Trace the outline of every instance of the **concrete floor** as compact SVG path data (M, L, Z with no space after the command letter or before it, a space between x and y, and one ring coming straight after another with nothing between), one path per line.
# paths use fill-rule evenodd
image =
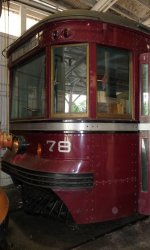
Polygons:
M137 217L130 217L126 219L120 220L113 222L98 223L89 225L85 225L78 227L72 227L57 221L55 219L38 216L32 216L24 213L23 208L18 209L18 205L16 192L11 192L13 191L9 192L10 198L10 218L7 236L8 248L7 250L50 250L69 250L73 249L82 250L95 250L99 249L104 250L120 250L124 249L129 250L150 250L150 218L148 217L141 220L135 223L128 223L131 219L134 222Z
M86 250L118 250L122 249L131 250L150 250L150 218L147 218L136 223L127 225L124 227L111 233L106 234L101 237L98 236L107 230L110 225L107 223L99 223L94 225L81 226L81 228L73 229L70 227L57 221L37 216L31 216L26 214L22 210L14 212L10 215L10 221L8 230L7 239L9 247L8 249L19 250L46 250L50 249L55 250L67 250L71 249Z
M148 218L143 221L141 221L133 225L129 225L124 227L124 228L112 233L105 235L105 236L90 242L85 245L83 245L80 247L74 249L79 250L100 250L98 249L105 250L150 250L150 218Z

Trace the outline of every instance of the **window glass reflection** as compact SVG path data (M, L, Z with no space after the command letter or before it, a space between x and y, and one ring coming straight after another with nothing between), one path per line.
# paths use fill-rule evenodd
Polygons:
M53 47L53 71L52 73L53 77L52 81L53 91L52 89L53 95L53 113L86 113L87 111L87 45L69 45L67 46L63 46Z
M97 46L97 109L98 113L107 114L130 114L131 111L130 106L130 76L129 67L130 59L130 55L129 51L114 48L110 48L99 46Z
M142 87L141 85L142 90L141 107L141 114L145 116L148 115L148 64L142 64L142 75L141 73L142 81Z
M28 60L23 64L18 64L13 70L13 82L12 99L12 103L11 118L15 118L40 117L44 116L45 108L45 54L46 53L42 52L38 55L33 57Z
M148 140L147 138L143 138L142 141L141 157L142 173L142 191L148 191L148 160L149 162L148 155L149 145Z

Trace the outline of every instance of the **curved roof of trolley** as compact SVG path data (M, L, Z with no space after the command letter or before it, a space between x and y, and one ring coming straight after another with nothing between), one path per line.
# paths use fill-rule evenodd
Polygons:
M45 18L33 26L22 35L12 44L11 44L7 50L8 51L13 48L24 39L32 34L37 31L38 32L41 30L44 25L52 22L64 20L73 20L77 19L88 20L95 20L106 23L114 24L120 26L121 26L134 30L150 35L150 28L147 27L142 24L128 19L124 17L108 13L99 12L91 10L83 10L76 9L72 10L67 10L53 14Z

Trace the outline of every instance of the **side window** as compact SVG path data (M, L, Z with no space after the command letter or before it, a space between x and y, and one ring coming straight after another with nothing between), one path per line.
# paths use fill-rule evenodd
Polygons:
M131 115L130 89L130 52L126 50L113 48L103 47L98 45L97 48L97 110L98 116L122 117Z
M141 87L141 113L142 116L147 116L149 112L148 113L149 108L147 107L149 107L149 103L148 98L149 100L148 85L148 64L142 64L141 67L141 78L142 82Z
M35 118L44 117L45 113L45 52L41 51L38 55L34 55L22 64L21 63L16 65L12 70L13 77L12 88L12 96L11 115L11 119L22 119L30 117Z
M87 103L88 103L87 97L88 83L88 44L79 44L77 45L72 45L56 46L52 47L52 78L52 112L54 116L61 115L65 115L67 114L75 116L86 116L88 111L88 107Z

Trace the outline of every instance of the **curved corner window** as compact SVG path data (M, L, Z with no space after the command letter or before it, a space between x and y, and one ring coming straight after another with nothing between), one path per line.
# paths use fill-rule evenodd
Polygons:
M148 84L148 64L142 64L141 67L141 84L142 82L141 90L142 94L141 92L141 115L146 116L148 115L149 107L149 99Z
M22 119L31 117L34 118L42 117L46 114L44 114L45 110L45 54L46 53L42 52L37 55L35 55L24 63L22 64L17 64L12 70L13 77L12 86L12 100L11 119Z
M130 52L122 49L104 47L99 45L97 47L97 111L98 115L117 118L118 116L123 118L131 116L131 106L130 95L131 95L130 91L131 87L130 76Z
M52 116L62 116L68 114L72 116L87 116L88 108L87 92L88 88L88 44L79 44L75 45L53 46L52 49L51 72L52 72L51 76L52 88Z

